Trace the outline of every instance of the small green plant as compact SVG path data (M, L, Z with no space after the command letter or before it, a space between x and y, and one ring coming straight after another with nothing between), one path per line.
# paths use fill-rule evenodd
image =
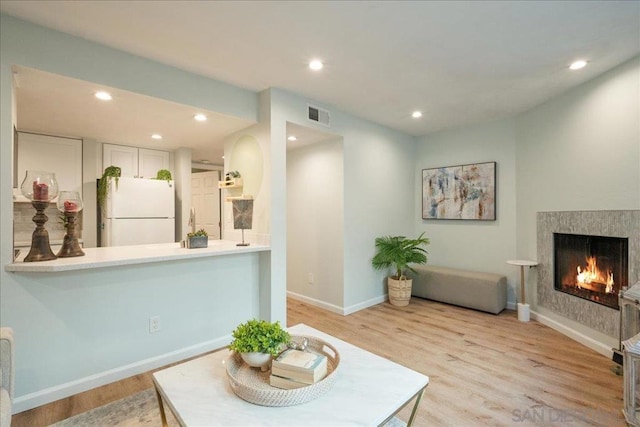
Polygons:
M207 237L208 235L208 234L205 229L200 229L200 230L193 232L189 232L187 235L187 237Z
M62 227L66 228L68 224L68 220L67 216L63 213L62 212L58 212L58 222L59 222L64 226Z
M171 181L172 179L172 175L170 171L166 169L162 169L157 172L156 180L162 180Z
M121 168L114 166L110 166L105 169L101 178L98 183L97 198L99 206L103 207L107 197L108 188L108 184L111 178L114 178L116 183L116 189L118 184L118 180L121 175Z
M256 352L267 353L276 356L281 352L283 346L290 343L291 339L290 334L281 327L279 321L272 323L262 320L253 319L239 325L232 333L234 340L229 344L229 349L239 353Z
M240 178L241 176L241 174L237 171L231 171L225 174L225 180L230 180L233 178Z
M405 274L407 269L414 272L416 271L408 265L411 263L424 264L427 262L427 251L420 246L429 244L429 239L422 233L417 239L408 239L404 236L390 236L380 237L375 239L375 245L377 252L372 260L372 265L376 270L380 270L392 267L396 270L396 275L391 277L396 280L401 280L406 277Z

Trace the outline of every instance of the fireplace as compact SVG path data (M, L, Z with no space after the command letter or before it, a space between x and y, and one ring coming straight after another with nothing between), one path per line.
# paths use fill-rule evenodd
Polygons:
M562 326L574 329L574 322L586 328L604 334L612 340L607 345L617 345L619 336L620 310L560 291L555 288L555 267L554 233L591 236L607 236L621 238L627 242L627 273L620 275L613 272L615 283L620 277L630 287L640 281L640 210L601 210L599 211L572 211L538 212L536 216L537 268L532 270L537 276L537 309L544 315L559 316L552 318ZM582 258L580 266L584 267L586 261ZM597 261L598 266L603 267L602 261ZM577 265L573 267L577 276ZM591 341L585 340L586 345Z
M558 291L564 292L614 309L619 309L618 298L620 288L628 286L628 238L624 238L588 235L553 233L554 261L554 288Z

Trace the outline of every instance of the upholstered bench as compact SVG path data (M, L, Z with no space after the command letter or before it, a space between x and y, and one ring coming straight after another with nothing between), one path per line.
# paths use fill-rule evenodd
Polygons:
M506 277L496 274L470 271L427 265L421 265L413 267L418 274L412 274L412 295L437 301L488 312L498 314L506 307L507 297L507 286Z

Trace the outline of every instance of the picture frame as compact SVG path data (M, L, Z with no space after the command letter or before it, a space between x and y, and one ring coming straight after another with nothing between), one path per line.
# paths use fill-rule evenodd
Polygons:
M422 219L427 220L434 219L496 221L496 162L485 162L469 164L426 169L422 169Z

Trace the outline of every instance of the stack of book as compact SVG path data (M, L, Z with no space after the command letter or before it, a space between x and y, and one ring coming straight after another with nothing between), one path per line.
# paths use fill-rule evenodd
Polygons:
M270 385L274 387L285 389L293 389L308 386L321 380L327 375L327 357L323 355L311 352L294 349L287 349L272 361L272 365L270 379Z

